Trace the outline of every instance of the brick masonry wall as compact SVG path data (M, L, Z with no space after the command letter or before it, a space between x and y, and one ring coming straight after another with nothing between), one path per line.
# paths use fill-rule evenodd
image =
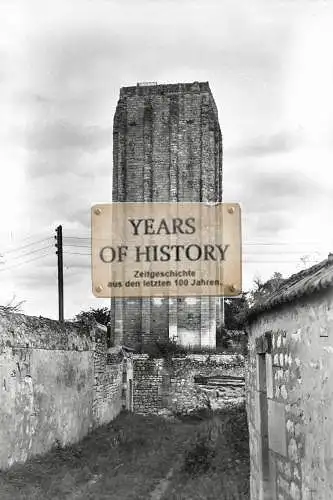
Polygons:
M118 414L122 406L122 373L123 361L119 358L107 361L106 344L106 333L95 327L89 329L70 323L63 324L44 318L29 317L21 314L11 314L0 309L0 468L6 468L16 462L22 462L32 455L44 453L58 443L62 445L77 441L85 435L94 427L110 420Z
M150 360L147 355L138 356L134 355L133 364L134 399L134 412L140 414L158 413L163 408L162 399L162 394L161 390L162 386L162 377L164 366L163 360Z
M331 380L333 375L332 355L333 351L333 294L331 289L321 293L261 315L251 324L249 340L249 368L246 375L248 416L249 424L251 460L251 499L256 500L262 497L264 486L270 488L270 499L304 500L333 498L333 413ZM271 338L271 350L268 342L262 342L267 331ZM266 424L269 440L265 442L264 431ZM262 458L264 452L267 460Z
M126 202L152 201L159 202L180 201L178 202L222 201L222 139L215 102L207 82L195 82L191 84L179 84L127 87L120 89L120 96L114 118L113 139L114 148L113 177L113 201ZM161 308L147 299L143 299L140 303L129 305L126 299L116 311L114 307L113 325L117 342L133 347L142 334L151 341L163 334L165 339L177 333L177 320L181 329L180 340L184 338L184 324L188 324L189 316L192 326L188 333L193 341L197 345L214 347L216 343L216 298L201 298L201 308L189 306L177 310L177 305L170 302L168 309ZM164 324L159 330L151 321L158 314L160 318L159 322ZM193 316L197 319L194 325Z
M194 381L196 375L210 376L225 375L244 377L244 358L239 355L216 355L212 356L200 355L190 355L185 358L175 358L169 361L162 359L149 359L147 355L134 355L133 360L134 398L134 412L144 414L161 413L165 410L175 413L185 413L192 409L205 407L207 399L202 391ZM244 389L239 389L233 396L241 401L244 397ZM221 395L219 403L228 401L231 394L226 394L224 400Z

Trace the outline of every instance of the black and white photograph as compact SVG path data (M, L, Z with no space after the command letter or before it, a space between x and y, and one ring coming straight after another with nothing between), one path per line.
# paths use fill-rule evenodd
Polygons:
M35 0L0 0L0 156L2 177L0 187L0 500L333 500L333 232L330 225L333 211L333 0L325 0Z

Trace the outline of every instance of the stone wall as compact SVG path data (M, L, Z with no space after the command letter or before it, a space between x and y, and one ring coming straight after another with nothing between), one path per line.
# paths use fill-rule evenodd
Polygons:
M333 497L333 406L332 389L333 365L332 361L333 347L333 289L329 289L261 314L251 324L249 334L249 367L246 376L251 462L251 499L255 500L264 498L264 490L268 498L281 500L285 499L300 500L325 500Z
M70 323L61 323L43 318L30 317L20 314L12 314L0 309L0 468L5 468L16 462L21 462L33 455L45 452L57 444L64 445L77 441L89 432L93 427L109 421L117 415L125 402L122 393L124 360L120 356L109 360L106 345L106 332L97 326L89 329Z
M175 358L171 360L159 359L151 359L146 355L135 355L133 359L134 395L134 412L144 414L154 413L159 414L167 410L173 413L187 413L194 409L206 407L208 398L213 407L221 406L231 401L241 402L244 398L244 387L224 389L220 387L213 391L205 390L195 382L195 377L199 375L204 376L224 376L244 377L244 358L239 355L189 355L184 358Z
M112 356L108 353L107 344L106 328L102 330L100 326L95 333L95 343L92 345L93 353L94 386L93 391L93 422L94 426L106 423L114 419L121 411L123 404L122 398L123 380L123 365L127 361L117 354Z

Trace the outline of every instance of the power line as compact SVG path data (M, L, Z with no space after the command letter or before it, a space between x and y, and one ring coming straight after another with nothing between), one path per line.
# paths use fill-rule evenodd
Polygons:
M274 250L268 249L270 250L265 250L265 253L269 255L272 254L280 253L283 254L290 254L294 253L295 254L314 253L320 253L317 251L309 249L299 250L292 250L280 249ZM258 251L253 249L251 252L249 248L249 250L245 250L245 253L252 255L258 253Z
M45 231L33 233L28 236L24 237L25 238L20 238L17 240L15 241L18 242L20 245L20 242L25 244L26 241L32 239L30 238L36 237L34 238L40 237L45 234L46 231L44 230ZM47 232L49 232L48 229Z
M15 260L33 254L44 250L49 248L53 248L53 245L47 245L49 246L42 247L38 249L30 251L18 256L14 257Z
M301 263L301 259L287 260L248 260L244 259L243 258L242 263L251 264L286 264L297 263ZM69 255L91 256L91 253L70 252L66 251L65 250L64 254ZM312 261L308 261L308 263L317 263L318 261L319 260L316 260Z
M89 248L92 246L90 245L82 245L66 244L67 243L63 244L64 248L65 246L68 247L84 248Z
M280 253L291 253L300 254L306 252L308 252L313 253L317 251L309 249L301 250L296 250L276 249L278 250L268 252L264 252L269 254ZM83 243L78 245L74 243L65 243L64 246L70 247L87 248L91 247L91 243L85 243L81 242ZM244 251L249 254L258 253L257 249L251 252L249 248L249 250Z
M302 264L302 262L300 261L295 261L297 260L293 261L243 261L243 263L248 264L260 264L262 265L267 264L271 265L272 264L280 264L278 265L285 264L289 264L287 265L294 264ZM307 261L307 264L316 264L319 262L317 261Z
M91 242L77 242L79 245L76 244L76 241L75 243L65 243L66 246L87 246L91 246ZM303 250L291 250L279 249L275 251L281 252L294 253L298 253L302 251ZM311 249L306 249L307 251L311 251ZM295 245L290 245L290 247L293 247ZM271 246L277 246L272 244ZM243 244L242 246L247 246ZM251 243L251 246L254 246L254 244L252 245ZM260 246L259 244L256 246Z
M8 254L6 253L11 253L16 252L29 247L48 240L53 239L50 237L35 241L17 248L7 250L2 253Z
M65 236L64 239L72 239L87 240L91 240L91 237L83 237L69 236Z
M91 253L87 253L71 252L65 251L64 254L69 255L78 255L91 256Z
M323 243L319 241L310 241L306 242L298 241L283 242L279 241L258 241L260 242L252 241L244 241L242 246L285 246L308 245L317 245ZM79 240L87 240L91 241L91 236L87 237L67 236L65 236L64 239ZM104 238L107 239L109 238Z
M40 256L35 257L31 259L29 259L25 261L20 262L14 265L9 266L4 268L0 268L0 272L3 272L17 267L30 262L46 257L52 255L49 251L47 254Z
M321 243L322 242L315 242L317 241L309 242L284 242L278 241L280 242L243 242L243 245L250 246L287 246L306 245L317 245Z

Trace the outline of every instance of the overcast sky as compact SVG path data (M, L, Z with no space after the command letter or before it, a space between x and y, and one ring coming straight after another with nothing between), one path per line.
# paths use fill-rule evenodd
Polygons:
M240 202L243 210L244 288L248 289L255 275L267 279L277 270L288 276L306 264L325 258L333 248L331 221L333 210L333 90L333 33L331 26L333 3L319 0L252 1L238 0L132 0L86 0L30 1L0 0L0 156L2 177L0 184L1 225L0 230L0 304L8 303L15 295L15 300L25 300L24 311L29 314L57 318L57 279L54 241L55 227L62 223L65 239L65 317L70 318L82 309L108 304L109 300L97 300L91 293L90 261L88 244L90 233L90 208L93 203L110 200L112 168L112 124L120 86L135 85L138 81L177 82L209 81L218 109L224 149L224 201Z

